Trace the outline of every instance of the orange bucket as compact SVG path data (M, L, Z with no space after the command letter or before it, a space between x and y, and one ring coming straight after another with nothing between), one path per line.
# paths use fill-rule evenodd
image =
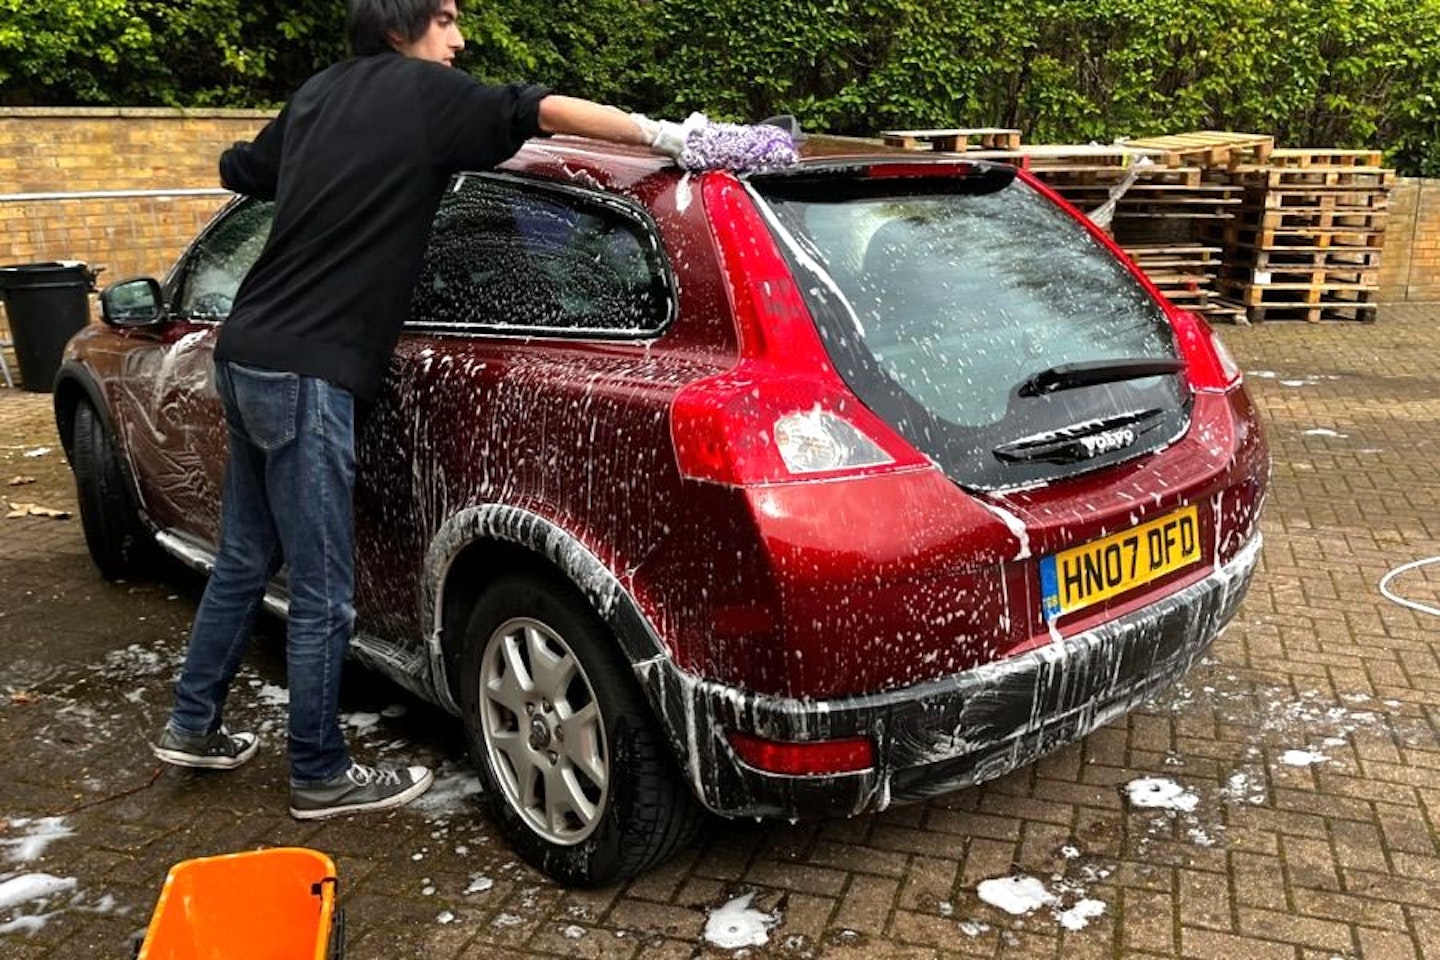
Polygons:
M334 863L327 855L307 848L277 848L185 860L170 868L137 960L225 960L242 957L251 960L337 960L343 957L344 937L343 912L335 907L337 879Z

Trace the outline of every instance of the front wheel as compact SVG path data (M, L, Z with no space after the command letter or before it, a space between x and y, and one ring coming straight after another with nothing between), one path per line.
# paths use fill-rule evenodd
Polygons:
M87 546L102 575L111 580L153 574L157 567L159 554L153 538L140 518L119 461L119 452L99 415L89 402L81 401L75 410L71 447L82 525Z
M470 620L461 667L461 702L470 751L481 777L487 810L520 856L565 886L593 886L629 878L652 866L694 838L704 814L681 778L635 682L609 634L579 594L568 585L542 576L510 576L496 582L483 596Z

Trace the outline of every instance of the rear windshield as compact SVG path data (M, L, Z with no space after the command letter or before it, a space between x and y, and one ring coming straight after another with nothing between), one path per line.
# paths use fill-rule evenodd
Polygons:
M960 483L988 489L1033 484L1130 458L1173 439L1184 428L1184 393L1174 373L1025 390L1022 385L1046 371L1119 362L1133 372L1176 360L1174 337L1158 304L1112 254L1055 204L1006 170L965 176L884 178L816 177L754 181L838 370L861 398ZM1076 447L1076 436L1116 429L1130 430L1128 444L1115 439Z

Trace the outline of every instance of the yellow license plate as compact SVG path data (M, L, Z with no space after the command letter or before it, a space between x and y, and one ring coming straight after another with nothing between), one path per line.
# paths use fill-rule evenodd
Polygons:
M1051 620L1121 594L1192 564L1201 558L1197 507L1189 507L1129 529L1044 558L1040 566L1043 605L1046 618Z

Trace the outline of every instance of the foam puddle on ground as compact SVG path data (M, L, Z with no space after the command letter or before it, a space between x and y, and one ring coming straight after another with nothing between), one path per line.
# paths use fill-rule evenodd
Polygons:
M1327 762L1329 758L1319 753L1307 750L1292 749L1286 751L1281 755L1280 762L1288 766L1305 767Z
M0 881L0 916L10 916L9 920L0 924L0 935L21 932L31 933L39 931L55 913L44 913L44 909L57 896L75 891L78 884L74 878L64 878L42 873L17 875ZM33 904L38 905L39 911L28 914L15 914L14 908Z
M1056 912L1055 916L1060 925L1071 931L1077 931L1085 928L1091 920L1103 916L1106 910L1106 904L1102 901L1086 898L1078 901L1069 909Z
M467 815L475 812L471 798L479 794L482 786L474 770L467 765L445 761L435 771L435 781L431 788L407 806L430 817Z
M1251 730L1250 743L1217 788L1185 788L1161 776L1140 777L1121 788L1132 808L1152 810L1162 815L1150 822L1149 836L1142 837L1138 851L1142 855L1151 837L1176 824L1199 847L1215 846L1226 829L1215 812L1202 820L1203 809L1212 802L1229 806L1263 806L1270 802L1271 778L1303 769L1347 762L1348 746L1358 738L1379 736L1405 747L1427 748L1434 736L1425 718L1406 711L1401 701L1360 692L1341 692L1334 700L1317 689L1297 691L1275 685L1245 685L1239 673L1221 670L1213 659L1202 664L1211 670L1209 683L1195 683L1204 674L1199 671L1150 705L1151 711L1173 715L1197 705L1210 710L1218 721ZM1171 754L1165 764L1184 767L1183 757Z
M1014 916L1022 916L1044 907L1056 904L1060 901L1039 879L1026 875L983 880L977 887L977 894L981 900Z
M49 844L59 839L73 835L74 831L59 817L46 817L33 819L12 819L7 822L10 830L19 829L24 832L16 838L0 839L0 847L11 848L8 854L8 859L15 862L30 862L42 856Z
M92 901L80 890L77 878L56 876L45 872L0 873L0 935L33 934L42 930L50 920L68 911L107 913L116 910L115 899L108 894ZM6 859L12 863L24 864L40 858L51 843L73 835L73 831L62 817L4 819L0 816L0 826L6 831L19 830L20 836L0 839L0 847L7 850Z
M1189 813L1195 810L1199 802L1198 796L1185 789L1173 780L1157 777L1144 777L1132 781L1126 785L1126 793L1130 804L1138 808L1172 810Z
M1066 930L1077 931L1084 929L1091 921L1104 915L1108 907L1103 901L1086 896L1083 888L1071 882L1058 880L1055 891L1033 876L1021 874L982 881L976 888L977 896L984 902L1018 918L1048 908L1055 921ZM961 924L961 931L973 937L989 927L969 920ZM1065 907L1066 898L1072 898L1070 905Z
M762 946L768 942L770 929L779 924L782 919L778 911L774 913L765 913L751 906L754 895L753 891L737 897L710 912L705 925L703 935L706 942L722 949L737 949L754 946Z

